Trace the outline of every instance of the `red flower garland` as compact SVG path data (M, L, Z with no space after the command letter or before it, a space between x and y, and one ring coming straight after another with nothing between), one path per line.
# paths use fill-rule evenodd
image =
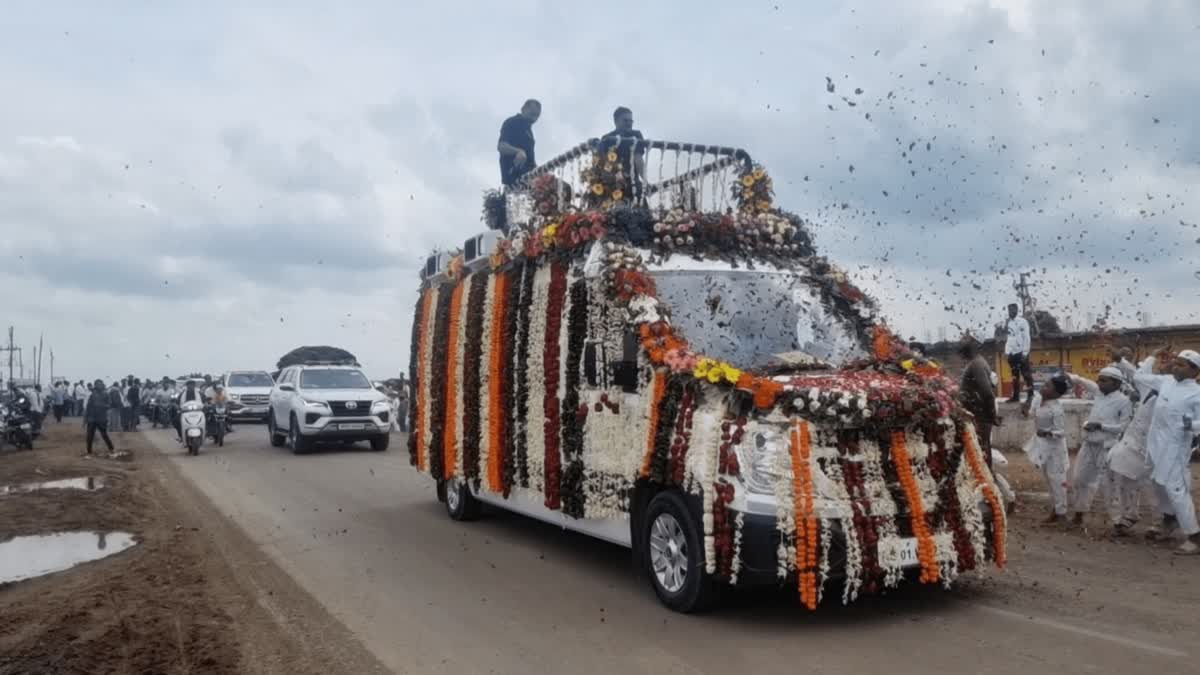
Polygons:
M868 593L878 592L884 573L879 563L878 555L879 527L881 518L872 514L872 506L866 490L865 479L861 461L851 461L849 456L859 454L858 440L851 434L855 432L845 432L840 435L838 448L847 490L851 503L856 536L859 542L863 563L863 589Z

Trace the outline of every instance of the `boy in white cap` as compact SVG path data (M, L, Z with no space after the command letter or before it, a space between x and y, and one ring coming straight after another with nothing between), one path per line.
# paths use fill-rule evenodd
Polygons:
M1183 350L1174 358L1169 375L1153 375L1152 370L1157 357L1146 358L1135 377L1138 387L1157 390L1159 394L1149 429L1147 446L1152 465L1151 479L1160 510L1164 513L1163 528L1169 531L1175 524L1185 539L1176 552L1185 555L1200 554L1200 530L1191 493L1190 458L1193 440L1200 431L1200 426L1194 422L1200 417L1200 384L1196 381L1200 374L1200 354L1192 350Z
M1084 442L1077 455L1073 472L1074 500L1074 525L1082 525L1084 516L1090 509L1097 491L1102 485L1105 502L1111 504L1114 485L1109 473L1107 456L1132 418L1132 403L1128 396L1122 392L1123 374L1117 367L1109 366L1101 370L1098 379L1094 381L1074 375L1068 375L1073 383L1084 388L1094 401L1084 428ZM1120 525L1118 516L1114 521L1114 525Z

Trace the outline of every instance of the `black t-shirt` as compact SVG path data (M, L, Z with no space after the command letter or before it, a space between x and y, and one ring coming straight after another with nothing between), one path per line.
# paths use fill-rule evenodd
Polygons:
M627 170L630 163L631 154L635 148L635 143L627 141L623 143L618 142L623 139L631 139L644 140L643 134L638 130L623 131L614 129L601 137L601 149L606 151L615 147L621 166ZM645 153L644 149L637 154L641 155Z
M523 175L536 167L534 147L535 141L532 129L532 122L519 114L506 119L501 126L499 140L512 146L523 150L526 156L526 162L519 168L513 168L514 156L501 154L499 158L502 182L506 186L510 186Z

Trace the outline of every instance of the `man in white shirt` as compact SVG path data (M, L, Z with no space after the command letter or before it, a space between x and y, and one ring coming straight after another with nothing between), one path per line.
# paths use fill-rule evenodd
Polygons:
M1191 493L1191 478L1189 462L1195 437L1200 433L1200 390L1200 353L1186 349L1177 355L1171 367L1170 375L1155 375L1152 370L1157 357L1150 357L1142 363L1135 377L1138 387L1158 391L1157 401L1150 424L1147 445L1152 465L1151 479L1160 510L1164 515L1162 526L1168 535L1176 526L1185 538L1176 552L1185 555L1200 554L1200 527Z
M1027 401L1032 399L1034 388L1031 367L1029 359L1031 348L1031 333L1028 321L1023 317L1019 316L1019 307L1015 304L1010 304L1008 308L1009 318L1006 324L1006 330L1007 338L1005 346L1005 351L1013 378L1013 388L1009 402L1019 402L1021 388L1020 383L1023 375L1028 393Z
M1090 510L1097 490L1102 487L1105 503L1112 505L1116 484L1110 474L1108 466L1108 452L1116 443L1132 418L1132 402L1122 390L1123 376L1118 368L1110 366L1102 369L1096 382L1074 375L1068 375L1073 383L1087 391L1093 400L1089 415L1083 427L1085 439L1076 457L1072 483L1074 490L1074 524L1082 527L1084 515ZM1120 529L1126 527L1120 515L1110 509L1114 527Z
M83 416L86 402L89 392L82 380L74 385L73 395L74 401L74 416Z

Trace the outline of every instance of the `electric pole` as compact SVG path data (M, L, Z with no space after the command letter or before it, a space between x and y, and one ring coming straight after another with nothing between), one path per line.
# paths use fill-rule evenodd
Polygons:
M11 381L14 375L14 354L20 354L21 348L15 346L14 341L14 329L11 325L8 332L9 341L7 346L0 349L0 351L6 351L8 354L8 379Z
M1033 297L1030 291L1030 285L1037 285L1028 283L1029 272L1021 272L1019 275L1019 280L1013 285L1021 301L1022 309L1022 315L1028 319L1031 325L1032 331L1032 335L1036 336L1040 334L1040 329L1037 322L1036 305L1036 301Z

